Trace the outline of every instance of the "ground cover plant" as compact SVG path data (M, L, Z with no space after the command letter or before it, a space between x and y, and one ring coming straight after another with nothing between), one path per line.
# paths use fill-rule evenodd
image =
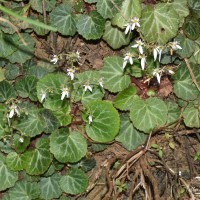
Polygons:
M105 199L198 199L200 194L200 86L200 0L13 0L9 1L0 1L0 64L0 198L4 200L59 199Z

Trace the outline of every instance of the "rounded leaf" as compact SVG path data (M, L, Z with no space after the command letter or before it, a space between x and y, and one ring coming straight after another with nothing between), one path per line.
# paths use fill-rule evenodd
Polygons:
M80 193L86 191L86 190L88 186L88 178L87 176L82 170L78 169L73 169L73 168L68 171L67 175L63 176L62 177L60 181L60 185L62 190L67 193L70 194L75 195Z
M50 138L50 150L58 161L63 163L70 162L76 162L86 155L87 149L87 143L85 139L80 133L76 132L69 133L68 129L64 128L53 132Z
M39 186L37 182L29 182L25 180L22 180L17 182L14 187L9 190L9 194L10 200L30 200L38 198L40 194L40 190Z
M93 140L99 142L108 142L113 140L118 133L119 129L120 122L119 115L117 111L110 102L102 101L94 101L96 102L92 102L87 105L88 111L92 117L92 121L89 125L89 123L86 124L86 131L89 137Z
M147 42L152 43L165 44L169 40L175 36L176 36L178 30L179 24L179 17L177 13L173 8L174 7L170 5L165 3L159 3L154 6L146 6L143 11L141 19L141 27L140 29L144 37Z
M119 133L115 139L116 141L121 142L124 147L128 150L131 151L135 149L140 145L144 144L146 140L147 136L147 135L143 134L145 133L139 131L135 128L130 120L128 115L126 114L125 114L121 116L120 119L121 120L120 129Z
M105 21L100 14L96 11L91 11L89 15L83 15L78 18L76 26L77 26L78 33L84 37L84 38L88 40L93 39L98 39L102 36L104 31Z
M167 120L167 116L168 110L166 104L161 100L157 98L151 97L145 100L144 100L137 98L135 99L130 111L130 117L132 121L134 126L138 129L146 133L150 133L153 129L160 127L165 124Z
M200 112L198 108L198 105L197 105L190 103L185 109L183 113L184 121L185 125L192 128L200 128Z
M7 100L12 98L16 98L16 94L14 89L12 85L6 81L2 81L1 83L0 81L0 102L3 102Z
M100 72L101 76L102 78L103 76L105 90L106 89L107 89L111 92L119 92L128 87L131 81L130 80L130 76L124 74L123 65L123 59L120 57L114 56L112 57L108 57L104 58L104 65Z
M2 159L0 159L0 184L1 182L0 187L0 191L2 191L6 189L14 186L16 181L18 180L18 173L13 171L9 169Z
M107 21L105 25L105 31L103 37L103 38L113 49L117 49L123 46L124 45L128 45L130 41L131 38L130 35L126 36L123 31L116 27L112 26L110 21Z
M15 152L11 152L7 155L6 159L6 163L9 168L14 171L18 171L23 170L23 162L20 156L20 155Z
M34 150L28 151L23 154L24 167L27 173L31 175L36 175L43 174L49 167L52 161L52 156L49 150L49 142L48 138L40 138L36 143L36 147Z
M45 125L44 121L41 117L41 116L37 110L30 110L28 114L29 115L22 115L19 120L18 124L16 124L15 128L19 130L22 133L27 136L32 137L33 137L42 133L45 127Z
M178 97L184 100L193 100L197 98L199 94L199 92L196 87L193 83L188 70L185 64L181 64L179 68L176 72L174 76L173 75L174 82L173 89L174 87L174 92L176 95ZM200 70L197 68L196 70L198 70L194 75L196 76L200 74ZM191 66L193 71L194 69L195 71L195 67L194 68L192 64ZM199 81L200 83L200 79L199 77Z
M52 175L54 176L46 177L42 177L39 184L40 184L40 188L41 192L40 197L43 199L47 200L51 200L56 198L60 198L59 197L62 193L62 191L61 191L59 183L61 176L57 174Z
M18 80L16 83L16 89L20 97L21 96L22 98L26 98L28 97L33 101L37 101L36 85L38 80L36 77L32 76L24 76L23 78Z
M51 25L57 28L58 32L59 32L64 35L66 35L73 36L76 32L76 26L75 19L75 15L72 14L72 9L69 5L63 4L61 4L53 10L50 15L50 17Z
M137 90L135 86L129 86L129 87L125 89L121 92L117 94L116 98L114 100L114 106L119 109L125 111L129 110L134 102L134 99L139 97L136 95L137 91Z
M98 13L102 14L100 15L103 16L106 20L107 18L111 19L117 12L118 11L114 5L113 6L112 0L98 0L96 5ZM121 0L113 0L115 4L119 7L121 6Z
M28 45L26 45L23 43L22 43L21 39L17 34L13 35L13 36L15 40L15 46L17 46L17 51L16 51L11 55L8 58L11 63L24 63L28 60L32 58L34 54L34 50L35 42L29 34L25 33L21 33L21 35L26 43Z

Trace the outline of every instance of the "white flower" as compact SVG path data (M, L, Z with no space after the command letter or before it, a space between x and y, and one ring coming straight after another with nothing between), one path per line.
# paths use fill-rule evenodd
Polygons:
M123 65L123 69L124 69L128 61L129 61L129 62L132 66L133 62L132 54L130 53L126 53L124 58Z
M20 143L23 143L24 142L24 138L22 137L20 137L19 140Z
M10 109L9 118L12 118L13 117L15 113L19 116L20 114L18 110L18 108L16 104L12 104L9 108Z
M92 119L92 115L90 114L88 118L89 124L91 124L93 120Z
M99 83L99 84L103 89L103 79L102 78L98 81Z
M88 83L83 85L84 87L84 91L86 92L88 89L91 93L92 92L92 88Z
M160 63L162 52L162 47L160 46L158 46L153 49L154 61L156 61L157 57L158 53L159 55L159 61Z
M178 42L176 41L172 42L169 43L169 44L173 50L175 50L182 49Z
M141 66L142 70L144 70L146 62L146 56L144 54L140 54L139 57L140 60L141 58Z
M41 97L40 101L43 102L44 98L45 99L47 95L47 93L43 91L42 90L40 95Z
M65 97L65 95L68 99L69 95L69 89L66 87L64 87L60 90L62 90L61 96L61 100L63 100Z
M69 68L68 70L67 68L67 75L70 76L71 80L75 79L74 78L75 70L73 68Z
M154 75L152 76L156 76L158 82L160 85L160 81L162 74L163 70L158 68L154 69L152 74Z
M56 64L58 61L58 56L57 55L53 55L53 57L50 62L53 62L51 63Z
M141 47L145 44L140 40L136 40L136 44L130 47L137 48L139 49L139 53L142 54L143 54L143 47Z
M131 19L130 23L126 24L125 27L126 25L125 34L127 34L130 30L130 32L135 29L136 25L138 27L140 27L139 20L139 18L135 17Z

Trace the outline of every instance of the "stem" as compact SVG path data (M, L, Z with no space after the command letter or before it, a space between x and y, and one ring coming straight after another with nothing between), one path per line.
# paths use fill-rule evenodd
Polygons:
M46 11L46 7L45 0L42 0L42 7L43 11L44 23L47 24L47 18Z
M184 60L188 69L193 82L199 91L200 93L200 86L199 86L197 81L194 75L188 60L187 58L184 58Z

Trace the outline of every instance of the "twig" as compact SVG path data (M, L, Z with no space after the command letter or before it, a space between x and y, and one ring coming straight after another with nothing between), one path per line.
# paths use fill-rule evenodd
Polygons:
M44 20L44 23L47 24L47 20L46 9L46 5L45 0L42 0L42 7Z
M147 164L144 160L145 159L141 159L140 163L141 167L142 168L144 173L148 178L152 184L154 193L154 199L156 200L160 200L159 190L158 187L158 183L157 181L150 171L148 170L147 165ZM142 162L143 161L143 164Z
M188 60L187 58L184 58L186 65L188 69L193 82L199 91L200 93L200 86L199 86L197 81L194 75Z
M190 174L190 180L193 176L193 168L191 158L190 152L189 148L190 150L189 142L187 136L184 136L185 146L186 158L188 163Z
M19 32L18 28L12 23L8 20L0 17L0 21L2 21L10 25L15 31L18 35L23 44L26 46L28 45L23 38Z

